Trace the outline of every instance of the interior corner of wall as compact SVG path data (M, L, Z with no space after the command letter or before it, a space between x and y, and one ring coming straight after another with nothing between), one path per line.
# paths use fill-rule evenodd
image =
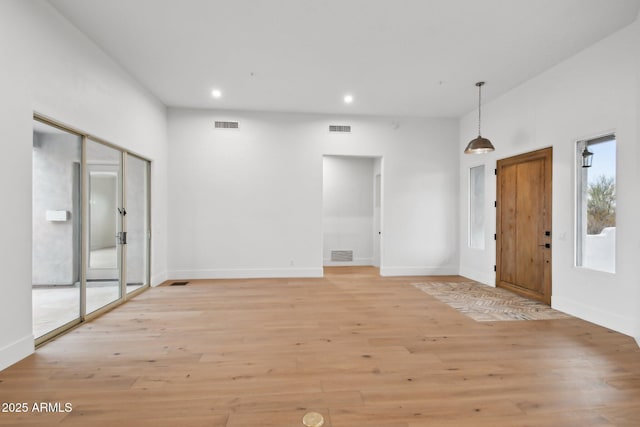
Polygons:
M1 348L0 349L0 371L1 371L35 352L34 338L32 334L30 334L18 340L8 344Z
M159 285L168 280L168 274L166 271L161 273L156 274L151 277L151 287L155 287Z

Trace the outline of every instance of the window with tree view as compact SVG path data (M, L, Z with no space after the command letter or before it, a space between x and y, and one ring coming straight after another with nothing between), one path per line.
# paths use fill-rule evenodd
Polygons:
M596 270L615 273L616 209L616 142L615 135L611 134L606 136L578 142L577 147L577 219L576 265Z

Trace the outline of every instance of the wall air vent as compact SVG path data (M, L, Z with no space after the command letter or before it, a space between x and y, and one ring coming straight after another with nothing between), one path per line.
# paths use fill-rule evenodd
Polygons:
M238 122L230 121L215 121L215 128L218 129L237 129L239 128L239 124Z
M331 132L335 132L350 133L351 131L351 126L349 125L330 125L329 127L329 131Z
M331 253L331 261L336 262L349 262L353 261L353 250L332 250Z

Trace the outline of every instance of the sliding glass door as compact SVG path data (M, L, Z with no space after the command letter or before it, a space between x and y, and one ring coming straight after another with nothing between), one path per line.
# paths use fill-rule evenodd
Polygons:
M82 216L81 189L82 137L66 130L37 121L34 122L32 164L32 292L33 334L37 339L54 331L80 322L81 314L81 242Z
M87 204L88 223L86 227L86 233L88 240L86 258L87 262L86 271L86 314L90 314L122 298L121 286L122 256L123 208L122 185L122 152L88 138L86 145L86 173L85 180L88 192Z
M126 293L130 293L149 284L149 239L150 235L149 220L149 162L138 157L128 154L126 158L126 178L125 205L126 213L124 217L127 243L125 248L126 254L126 266L125 285Z
M38 344L126 299L150 284L150 212L149 205L150 183L150 162L109 144L51 121L36 116L34 122L33 153L32 289L33 309L33 332Z

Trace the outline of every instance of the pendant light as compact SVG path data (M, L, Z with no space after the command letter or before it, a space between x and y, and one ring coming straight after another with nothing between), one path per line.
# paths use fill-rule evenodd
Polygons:
M478 137L470 141L465 150L464 151L465 154L478 154L487 153L495 150L495 149L491 142L487 139L481 136L481 88L486 82L478 82L475 84L478 88L479 99L478 106Z

